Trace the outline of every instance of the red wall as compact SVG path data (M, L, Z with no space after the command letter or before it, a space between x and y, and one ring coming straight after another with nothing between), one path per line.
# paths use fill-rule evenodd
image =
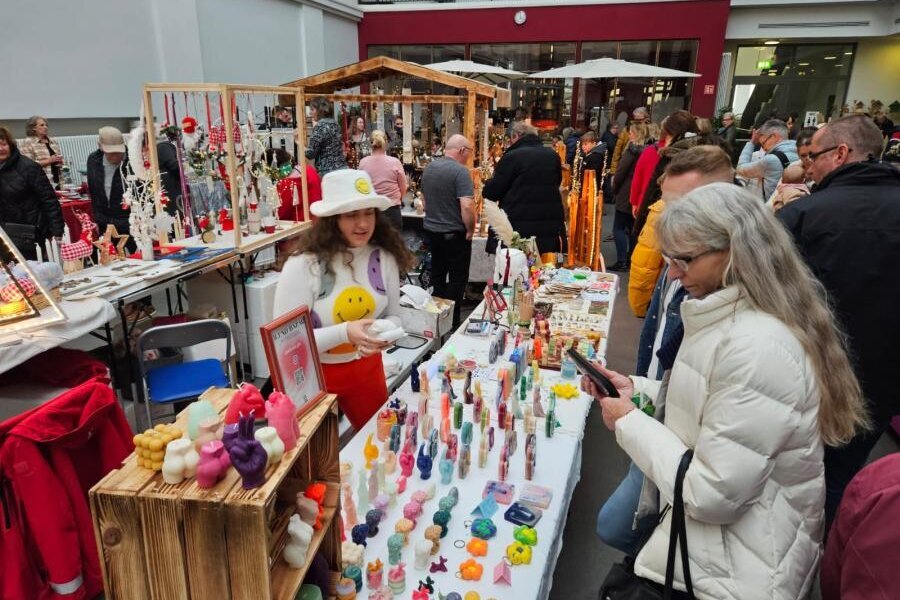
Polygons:
M699 40L696 72L702 75L695 80L691 110L697 115L710 117L714 109L715 93L705 94L705 85L717 85L730 0L696 0L682 2L626 3L611 5L545 7L521 7L527 12L527 22L521 26L514 25L513 16L519 8L466 9L450 10L367 12L359 25L359 54L361 60L367 58L368 45L445 44L527 42L612 41L635 40L693 39Z

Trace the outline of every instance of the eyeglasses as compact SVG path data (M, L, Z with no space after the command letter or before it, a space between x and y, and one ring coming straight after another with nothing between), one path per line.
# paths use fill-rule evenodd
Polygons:
M692 262L701 257L718 251L715 249L711 249L692 256L688 255L674 256L670 256L663 254L662 257L666 264L670 266L674 265L680 270L684 272L688 271Z
M827 148L817 152L810 151L807 156L810 161L814 161L821 156L837 149L842 145L840 144ZM853 151L848 146L847 150L848 154Z

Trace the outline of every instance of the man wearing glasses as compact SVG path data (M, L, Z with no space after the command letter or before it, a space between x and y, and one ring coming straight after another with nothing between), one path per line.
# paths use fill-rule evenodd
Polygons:
M851 359L871 411L872 429L859 435L844 447L825 449L826 517L828 524L833 519L845 487L865 463L870 452L894 415L900 415L900 395L897 391L894 370L900 362L900 221L900 171L878 160L882 147L882 135L878 127L866 115L852 115L833 121L815 133L810 144L808 175L817 183L813 193L786 206L776 215L791 233L812 271L825 287L836 316L848 338Z
M746 144L738 161L737 174L748 179L763 179L763 199L768 200L775 191L777 185L781 179L784 169L792 162L799 160L797 152L796 142L788 139L788 127L784 122L776 119L769 119L756 131L756 138L761 147L765 151L765 155L756 160L752 159L753 143Z
M431 279L435 296L455 301L453 327L459 326L461 304L468 281L471 252L471 243L475 222L473 181L466 165L468 158L474 150L473 144L465 136L457 134L450 137L446 144L443 157L434 159L424 170L421 183L425 206L424 227L432 255L431 268Z

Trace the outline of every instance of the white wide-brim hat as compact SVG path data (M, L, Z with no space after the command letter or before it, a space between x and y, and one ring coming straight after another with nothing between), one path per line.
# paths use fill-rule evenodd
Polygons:
M368 173L360 170L346 169L340 169L329 173L324 176L321 183L322 193L322 199L310 205L310 210L316 217L326 217L374 207L382 212L394 205L393 201L386 197L375 193L374 186Z

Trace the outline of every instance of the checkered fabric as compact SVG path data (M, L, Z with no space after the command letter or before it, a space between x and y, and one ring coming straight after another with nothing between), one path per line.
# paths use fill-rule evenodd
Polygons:
M68 244L63 243L60 247L60 254L63 260L72 261L82 259L91 255L93 246L83 239L76 242Z
M5 302L13 302L21 300L23 296L18 286L15 283L11 282L1 288L0 289L0 298ZM19 285L28 297L31 297L37 290L35 285L29 278L19 278L18 281Z

